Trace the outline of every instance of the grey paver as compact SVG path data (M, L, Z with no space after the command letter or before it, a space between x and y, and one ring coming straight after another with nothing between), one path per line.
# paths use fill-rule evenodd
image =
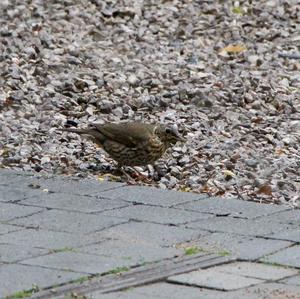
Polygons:
M124 207L131 205L121 200L113 200L107 199L88 196L83 196L71 194L49 193L42 196L35 197L22 201L22 204L35 206L42 207L61 209L71 211L78 211L88 213L94 213L117 208Z
M261 260L273 263L295 267L296 267L300 268L300 245L296 245L298 246L293 246L279 251L264 258Z
M283 224L275 221L271 219L266 219L263 217L256 219L246 219L226 217L216 217L202 220L185 225L191 228L209 230L209 231L218 232L236 233L237 234L255 236L264 236L273 233L286 230L295 228L295 226L287 224Z
M104 192L101 193L101 196L114 199L120 199L132 202L168 207L176 204L199 200L205 198L205 196L193 193L189 193L179 192L167 190L162 190L155 188L144 187L136 186L128 186L120 189Z
M112 259L116 258L125 260L130 262L131 265L140 264L146 262L150 262L157 261L162 259L169 258L182 254L182 250L170 247L168 248L162 248L162 247L149 244L144 244L141 242L135 242L133 241L127 242L123 240L109 240L104 242L103 242L82 247L76 250L77 251L90 254L101 255Z
M28 258L45 254L49 252L47 249L35 248L31 246L18 245L6 244L0 244L0 261L3 262L10 262L10 263L22 260Z
M202 212L221 215L229 215L233 217L246 218L250 219L255 218L266 215L272 214L276 212L289 209L287 206L278 206L266 204L262 204L234 199L212 198L209 198L190 203L187 203L176 206L176 208L184 209L186 210Z
M30 207L17 204L7 203L0 203L0 217L1 221L7 221L18 217L22 217L36 213L43 211L44 209L36 207Z
M264 281L259 279L241 276L233 274L227 273L219 272L214 268L210 268L212 269L199 270L174 276L169 277L168 280L170 282L185 284L189 285L215 289L220 290L225 290L227 291L242 288L253 285L262 283Z
M242 276L268 280L276 280L293 275L297 274L299 272L296 270L272 265L268 265L259 263L241 262L237 262L219 266L215 268L220 272L230 273Z
M105 215L124 218L127 219L136 219L136 220L153 222L165 224L181 224L186 223L197 220L210 218L212 216L208 214L198 213L175 209L162 207L152 206L142 206L136 205L138 206L133 206L105 212L100 215Z
M112 258L103 256L80 253L69 251L64 252L59 252L47 255L25 260L21 262L22 264L39 266L56 269L62 270L66 270L90 274L104 273L117 267L122 267L131 265L131 261L117 257Z
M287 278L286 278L280 281L282 283L288 284L289 285L293 285L300 286L300 274L294 276Z
M160 298L164 298L166 297L146 295L138 293L132 292L132 290L127 290L120 292L116 292L105 294L101 294L101 292L96 292L92 294L89 294L87 298L90 299L151 299Z
M34 173L21 171L17 170L3 169L1 169L0 176L0 185L11 186L13 186L13 184L25 182L23 181L26 180L26 179L34 176Z
M262 284L243 289L227 293L220 299L242 299L240 298L247 299L296 299L300 298L300 289L298 286L294 286L276 283L266 283Z
M300 227L296 227L288 230L285 230L277 232L276 231L272 233L267 235L266 237L274 239L285 240L297 242L300 242Z
M100 216L96 215L65 211L61 210L49 210L42 213L36 214L29 217L16 219L9 222L10 223L21 225L28 227L44 228L44 229L57 231L68 232L88 233L103 229L114 225L126 222L126 221L119 218L115 218L107 216Z
M83 235L66 233L62 232L57 232L49 231L38 229L25 229L3 235L0 235L0 243L3 243L19 245L36 247L50 249L59 249L67 247L77 247L93 243L99 242L105 239L100 235L102 234L89 236Z
M26 172L18 172L18 175L11 174L9 180L3 180L7 183L1 183L0 186L15 188L26 191L27 192L31 190L34 192L38 192L47 189L52 192L59 193L71 194L86 195L98 195L102 192L108 190L121 187L127 185L124 183L112 182L106 181L102 181L94 179L70 178L63 176L58 175L54 176L44 175L34 175L30 174L26 175ZM29 184L39 187L38 189L30 188Z
M0 222L0 239L2 234L3 235L16 231L23 230L23 228L22 227L14 226L15 225L1 224Z
M197 246L203 249L212 251L217 252L228 251L232 255L234 255L245 260L255 260L260 258L266 255L277 251L290 246L294 243L280 240L274 240L262 238L224 233L212 233L207 235L202 236L199 240L193 243L194 246Z
M44 179L40 179L32 178L31 183L40 185L40 189L47 189L52 192L57 193L71 194L80 195L90 195L88 196L95 195L93 196L99 195L104 191L125 186L125 183L112 182L95 180L91 179L68 179L62 176L57 176L53 178Z
M218 299L222 297L223 292L215 290L204 289L196 287L186 286L175 284L167 283L163 282L140 287L132 288L122 292L116 292L109 294L101 294L100 292L96 292L87 295L88 298L93 299L113 299L117 298L124 299L132 299L136 298L137 299L141 298L150 299L162 298L183 299L183 298L190 299Z
M198 239L202 233L194 230L175 227L158 224L137 222L132 222L120 225L116 227L109 228L100 233L103 238L113 238L130 242L140 242L146 244L151 244L159 246L171 246L175 244L189 240Z
M272 215L274 220L279 222L282 223L295 224L300 225L300 209L290 209L290 210L278 212L278 213Z
M1 186L0 184L0 202L15 202L23 200L31 197L36 196L42 192L43 191L37 191L33 189L29 189L28 187L28 190L20 189L13 187Z
M19 291L31 289L34 283L40 288L62 283L81 277L84 274L78 273L47 269L45 268L28 266L24 265L14 264L8 264L4 265L0 265L0 297L2 298L11 294Z

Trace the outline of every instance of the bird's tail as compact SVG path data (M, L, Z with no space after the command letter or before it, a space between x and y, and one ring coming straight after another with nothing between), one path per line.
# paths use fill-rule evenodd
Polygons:
M91 130L92 131L91 129L84 129L68 128L62 128L57 130L61 131L65 131L73 133L82 134L92 135L91 132L92 134Z
M105 140L105 138L97 129L91 128L84 129L70 128L63 128L58 130L63 131L65 131L73 133L76 133L82 135L89 135L94 141L96 143L100 146L102 146L102 144Z

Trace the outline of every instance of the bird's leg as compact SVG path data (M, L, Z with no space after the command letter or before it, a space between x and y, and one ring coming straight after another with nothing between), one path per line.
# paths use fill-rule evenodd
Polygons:
M134 171L136 178L140 181L141 181L145 183L150 183L151 181L148 177L143 174L135 168L133 167L130 168Z
M134 185L136 182L125 170L123 166L119 166L118 164L118 170L123 174L124 174L127 179L127 183L131 185Z
M125 166L118 165L118 171L119 171L126 177L128 185L129 184L136 184L140 181L146 183L150 183L149 179L144 175L138 171L138 170L133 167L128 167L128 171L129 169L131 173L128 173L124 167Z

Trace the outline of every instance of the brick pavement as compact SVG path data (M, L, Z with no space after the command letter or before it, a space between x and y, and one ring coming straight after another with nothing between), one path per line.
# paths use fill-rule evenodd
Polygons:
M0 173L0 298L18 298L25 295L37 298L88 298L92 299L127 298L205 298L300 298L300 211L286 206L273 206L232 199L210 198L196 194L162 190L138 186L128 186L122 183L70 178L57 176L46 177L2 169ZM111 279L111 287L122 277L127 287L123 290L103 294L103 290L96 285L107 278ZM190 257L203 258L204 266L180 268ZM166 270L159 282L153 276L156 266ZM176 271L167 270L163 263L176 261ZM71 293L74 285L80 293L81 286L85 287L81 297ZM220 257L219 263L209 265L208 260L214 261L211 254Z

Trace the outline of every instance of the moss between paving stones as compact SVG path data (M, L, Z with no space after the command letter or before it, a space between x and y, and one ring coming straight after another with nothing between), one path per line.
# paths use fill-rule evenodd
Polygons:
M11 295L5 297L5 299L14 299L25 298L29 297L35 293L36 293L41 289L37 286L32 286L34 287L28 290L25 290L17 292Z
M221 251L220 252L219 250L218 255L223 256L229 256L231 253L229 251L225 250Z
M126 267L117 267L105 273L106 274L118 274L124 272L126 272L130 270L130 268Z
M194 255L198 253L203 252L204 250L196 246L192 246L194 247L189 247L185 248L184 252L186 256L187 255Z
M85 276L79 278L68 282L65 284L72 284L79 283L81 284L91 279L96 277L103 276L111 274L118 274L129 271L131 269L128 267L116 267L104 273L95 275ZM5 299L12 299L27 298L36 293L40 291L40 289L38 286L34 286L32 289L20 291L13 294L5 297ZM74 294L70 294L65 298L78 298L82 299L86 298L84 296L79 297L76 295L78 297L74 297ZM68 248L64 248L62 249L58 251L60 252L61 250L64 251L72 251L72 249ZM61 285L54 285L50 287L52 288L56 287Z

